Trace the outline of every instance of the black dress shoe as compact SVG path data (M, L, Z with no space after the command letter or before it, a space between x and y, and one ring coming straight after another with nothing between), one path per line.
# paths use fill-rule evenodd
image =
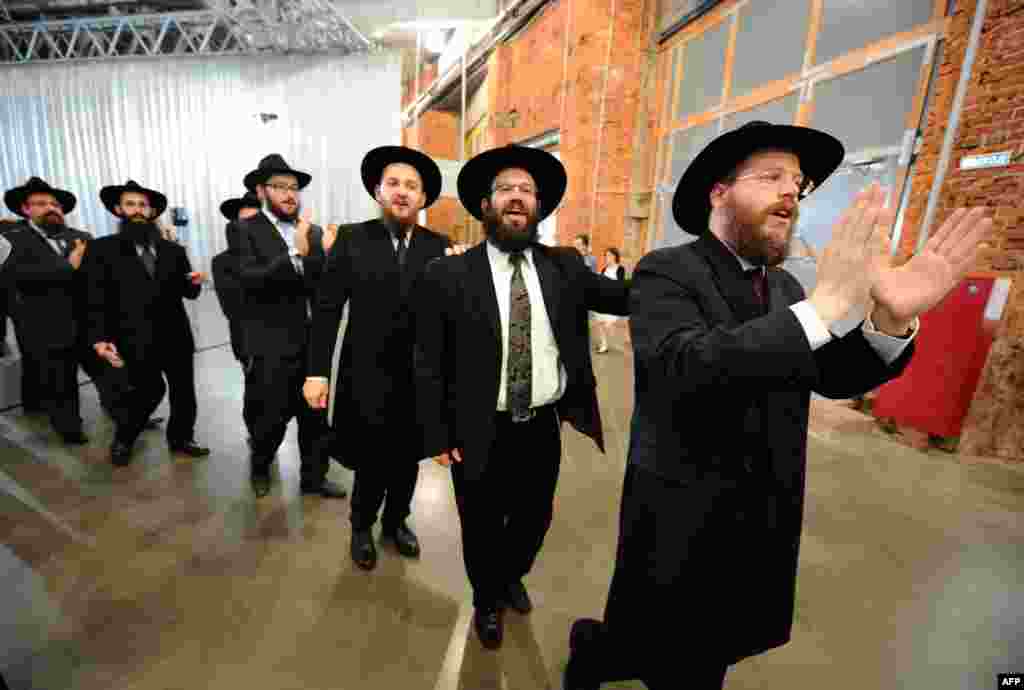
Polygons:
M271 482L269 474L257 474L251 476L251 485L254 493L257 498L263 497L269 494Z
M377 552L373 540L372 531L368 529L353 532L351 544L351 556L356 565L362 569L367 570L371 570L375 567L377 560Z
M80 430L67 432L61 434L62 437L65 444L76 445L80 445L88 443L88 438L86 434Z
M201 457L208 456L211 452L209 448L199 446L193 439L183 443L173 443L169 444L170 450L175 453L184 454L193 457Z
M115 441L111 447L111 460L113 465L118 466L127 466L131 461L131 453L132 449L130 445Z
M408 558L418 558L421 552L420 545L417 537L413 531L403 522L393 529L385 529L382 536L386 539L393 541L399 553Z
M347 491L338 484L330 480L326 479L318 485L313 485L304 483L300 484L301 493L306 494L316 494L326 498L336 498L341 499L347 497Z
M569 639L570 656L563 675L563 690L599 690L600 682L594 678L594 669L587 667L585 661L588 657L587 652L593 652L587 646L598 639L602 629L602 622L592 619L578 619L572 624Z
M528 614L534 609L531 600L525 587L520 580L509 585L506 591L505 597L502 602L507 608L511 608L522 614Z
M474 613L474 624L478 637L485 648L492 650L498 649L502 645L503 631L503 615L500 609L483 610L477 609Z
M153 430L158 429L160 425L165 419L161 417L153 417L146 422L144 426L144 430Z

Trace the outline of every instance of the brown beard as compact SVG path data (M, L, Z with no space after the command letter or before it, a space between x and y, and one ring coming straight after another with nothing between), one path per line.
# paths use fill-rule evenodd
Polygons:
M490 205L487 210L483 212L483 226L486 237L499 249L505 252L518 252L524 250L537 240L539 234L538 219L536 213L528 213L525 225L521 228L510 227L501 219L502 211Z
M268 209L272 215L281 221L288 223L296 223L299 217L299 214L301 210L301 204L297 202L295 211L291 213L286 212L279 206L268 198L267 201L267 205Z
M768 235L763 227L778 209L785 208L785 204L775 204L760 210L755 210L737 203L731 199L725 208L728 228L727 235L733 242L733 250L741 257L755 266L765 266L770 267L779 265L789 256L793 236L799 214L798 206L792 209L785 245L781 245L775 238Z

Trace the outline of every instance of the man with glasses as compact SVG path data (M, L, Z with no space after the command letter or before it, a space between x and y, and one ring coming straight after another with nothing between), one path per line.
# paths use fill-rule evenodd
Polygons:
M642 259L633 276L631 329L635 356L636 397L621 508L616 564L603 620L581 619L572 624L565 690L596 690L602 682L640 678L650 690L682 687L705 690L721 689L728 665L787 643L791 634L804 495L810 392L844 400L899 376L911 359L919 315L939 302L968 270L992 224L979 209L955 212L921 251L902 267L890 267L888 245L894 215L877 185L863 192L837 222L819 263L817 284L808 298L793 276L778 268L789 252L801 200L828 178L844 159L844 147L832 135L808 128L753 122L716 138L692 161L676 188L672 209L677 225L698 237L693 243L656 250ZM860 309L871 315L858 326L840 333L840 321Z
M125 185L110 185L100 190L101 203L118 221L118 233L95 240L90 246L83 269L87 279L88 341L107 367L96 383L111 391L109 411L117 426L111 450L112 463L119 466L129 464L135 440L144 429L154 426L150 417L167 392L171 412L165 432L170 452L202 458L211 452L196 442L194 434L198 413L194 374L195 342L183 299L197 300L206 275L193 270L184 247L162 238L157 220L167 208L167 196L130 180Z
M425 264L453 250L447 237L417 224L418 213L429 206L440 196L442 179L438 166L426 154L404 146L382 146L368 152L361 163L362 184L379 206L379 218L342 227L328 260L316 308L310 375L305 385L305 397L314 410L328 407L329 375L333 373L335 393L333 419L336 441L346 444L346 464L355 469L351 516L351 558L361 569L372 570L378 561L372 531L382 507L382 537L393 543L400 554L411 559L420 555L420 542L407 522L423 453L414 400L412 305ZM332 372L332 358L342 313L347 304L350 314L336 370Z
M231 223L226 232L244 294L239 318L245 347L246 364L243 415L250 433L252 491L260 498L270 492L270 468L291 419L297 419L300 456L300 492L328 498L344 498L348 492L327 478L329 464L324 439L327 430L323 413L311 409L303 402L302 391L308 359L311 304L322 274L325 252L332 244L334 236L311 224L309 211L301 214L301 192L310 182L313 176L290 167L279 153L266 156L244 179L245 187L257 195L262 211L247 219Z
M14 293L13 312L19 343L22 349L23 395L38 380L39 405L48 412L52 426L66 444L83 444L89 441L82 428L78 379L79 362L85 367L89 352L84 347L82 333L84 281L79 270L91 234L67 227L65 217L76 208L77 199L69 191L54 188L39 178L33 177L26 184L7 191L5 201L9 209L26 220L7 234L11 247L10 265L7 271L7 284Z
M462 532L465 567L473 589L474 623L480 642L490 650L502 644L504 610L509 607L525 615L534 607L522 580L530 572L552 520L561 455L560 427L563 419L604 447L589 340L587 311L628 315L628 287L591 271L573 248L549 247L538 242L538 224L557 208L568 183L565 169L557 158L541 149L509 146L486 151L467 162L458 176L458 192L463 206L483 223L487 239L461 256L440 259L427 267L417 318L417 398L427 455L451 469Z

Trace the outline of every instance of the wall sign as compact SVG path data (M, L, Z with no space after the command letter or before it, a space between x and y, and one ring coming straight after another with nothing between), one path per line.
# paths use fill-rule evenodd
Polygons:
M960 170L966 170L1007 166L1010 163L1012 152L1006 151L1004 152L962 157L960 163Z

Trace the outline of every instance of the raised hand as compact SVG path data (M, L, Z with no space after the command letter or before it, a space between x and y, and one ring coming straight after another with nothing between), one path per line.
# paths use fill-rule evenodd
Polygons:
M202 272L192 272L187 274L186 273L186 278L194 285L201 285L205 281L207 277L206 273Z
M892 322L897 329L910 322L916 317L939 303L960 281L976 260L979 247L990 235L992 223L984 207L970 209L962 208L955 211L926 243L922 250L900 267L878 267L870 295L875 300L875 311L882 321ZM878 326L882 324L872 316Z
M306 207L302 212L296 226L295 240L297 253L301 256L305 257L309 255L310 251L310 244L309 240L312 222L312 211Z
M321 240L322 247L325 254L328 253L335 242L337 238L339 229L337 224L328 224L324 230Z
M444 467L450 466L453 462L457 463L461 463L462 459L460 451L456 448L444 452L440 455L431 459L436 463Z
M448 256L457 255L461 255L465 253L466 249L466 245L459 243L445 249L445 255Z
M303 395L308 405L313 409L326 409L328 400L329 388L329 382L312 378L306 380L303 387Z
M876 274L881 268L886 245L882 238L887 237L894 219L894 212L885 205L885 192L876 183L856 196L853 203L833 226L831 240L822 252L818 265L817 284L809 299L826 326L842 319L854 309L868 302Z
M124 362L114 344L110 342L99 342L94 344L94 349L98 356L105 360L115 368L120 368L124 366Z
M73 248L67 259L75 271L80 268L86 249L87 242L82 239L75 239L73 242Z

